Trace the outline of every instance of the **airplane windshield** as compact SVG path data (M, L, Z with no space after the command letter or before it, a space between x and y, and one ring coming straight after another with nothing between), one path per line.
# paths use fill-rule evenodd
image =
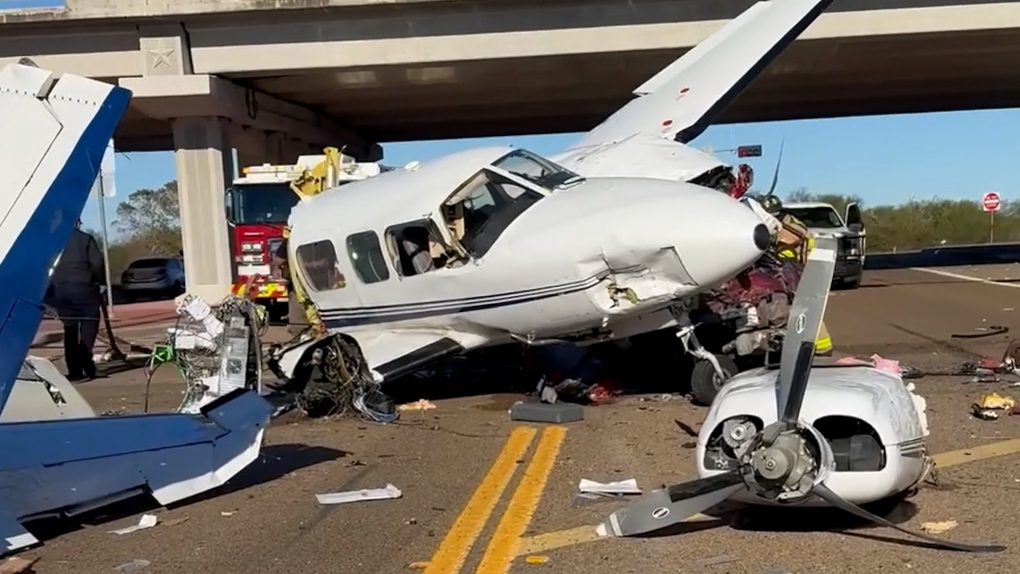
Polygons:
M583 181L583 177L546 159L525 150L520 149L513 151L494 162L492 166L497 167L552 191L565 188Z
M533 205L545 196L492 171L482 170L447 201L445 207L447 222L455 237L472 257L482 258L513 221Z

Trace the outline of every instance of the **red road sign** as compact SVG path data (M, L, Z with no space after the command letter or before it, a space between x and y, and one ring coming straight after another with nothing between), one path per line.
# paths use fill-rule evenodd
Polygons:
M987 212L992 212L996 211L1000 208L1001 202L999 195L995 192L986 192L983 196L981 202L983 210Z

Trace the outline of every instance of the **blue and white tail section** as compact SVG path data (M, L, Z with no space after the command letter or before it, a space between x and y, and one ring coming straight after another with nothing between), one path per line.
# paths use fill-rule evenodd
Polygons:
M45 293L49 272L81 213L100 168L105 149L130 101L131 93L126 89L78 76L60 74L28 65L12 64L0 70L0 266L0 277L7 279L0 293L0 409L5 404L42 317L41 301Z

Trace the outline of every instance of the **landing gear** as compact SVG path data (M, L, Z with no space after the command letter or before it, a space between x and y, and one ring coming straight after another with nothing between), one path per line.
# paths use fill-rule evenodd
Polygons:
M716 362L704 359L696 359L691 376L691 387L693 398L695 403L702 406L709 406L725 383L739 372L738 368L733 359L725 355L712 355ZM717 367L721 372L717 372Z
M689 315L684 309L674 308L673 313L679 327L677 335L683 345L686 352L694 357L695 362L691 377L691 387L694 403L706 406L710 405L724 384L740 371L733 359L725 355L716 355L706 350L699 342L694 332L695 327L691 322Z

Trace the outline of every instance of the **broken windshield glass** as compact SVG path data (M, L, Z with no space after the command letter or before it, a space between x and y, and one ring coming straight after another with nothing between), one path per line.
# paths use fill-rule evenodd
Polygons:
M537 155L522 149L518 149L511 152L494 162L492 166L497 167L545 188L551 191L565 188L585 180L582 176Z

